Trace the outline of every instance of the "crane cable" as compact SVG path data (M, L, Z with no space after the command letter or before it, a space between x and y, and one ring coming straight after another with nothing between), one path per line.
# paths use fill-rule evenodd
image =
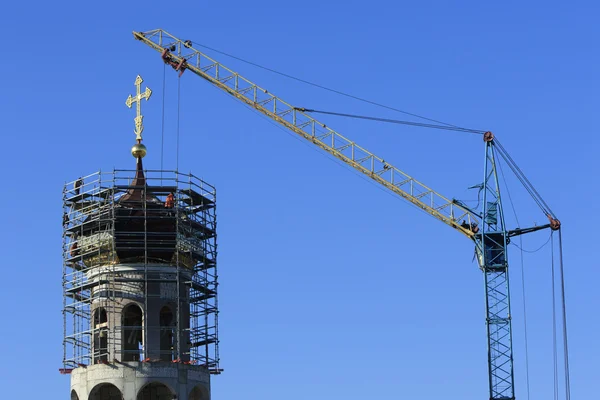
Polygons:
M340 95L383 108L429 121L442 125L426 124L422 124L414 122L347 114L308 109L296 108L305 112L309 112L341 116L399 124L449 130L472 133L482 134L486 131L459 127L442 121L433 119L392 107L367 99L343 92L278 71L219 50L201 43L189 41L193 44L253 66L308 85ZM494 139L501 155L537 204L546 215L551 215L554 219L556 216L514 161L497 139Z
M552 244L551 249L551 268L552 290L552 322L553 364L553 378L554 400L558 400L558 393L559 389L558 378L558 365L557 342L557 333L556 328L557 324L556 319L556 301L555 278L554 246L554 236L552 231L551 236L551 240Z
M497 149L499 154L504 160L520 182L545 215L548 213L543 204L538 198L535 193L527 183L526 179L522 175L522 173L519 173L520 170L512 158L508 154L499 142L495 139Z
M540 208L545 215L551 215L554 219L556 216L552 211L548 205L538 192L533 185L518 166L514 160L498 140L496 137L494 140L498 152L528 192Z
M164 165L164 147L165 125L165 108L166 86L166 64L164 64L163 69L162 96L162 110L161 133L161 155L160 157L161 161L160 166L161 164L160 172L161 170L161 184L162 184ZM177 113L176 136L176 166L175 170L178 171L179 159L179 151L180 129L180 115L181 93L181 81L178 77L177 98Z
M163 64L163 71L162 94L162 112L161 135L161 164L160 162L161 170L161 186L162 184L163 173L164 149L164 143L165 121L165 106L166 72L166 64Z
M510 155L504 148L500 142L496 139L496 144L500 154L505 160L514 173L531 195L544 213L552 213L549 207L538 192L515 162Z
M391 119L359 115L350 114L326 111L302 108L294 108L297 110L307 113L316 113L328 115L347 117L351 118L368 120L398 124L421 127L438 129L471 133L484 134L485 130L480 130L451 126L420 123L410 121Z
M176 167L175 171L177 172L180 170L178 169L179 163L179 150L180 128L180 115L181 93L181 76L178 77L177 101L177 109L176 140Z
M392 107L370 100L346 93L318 84L284 73L278 71L227 53L197 42L189 41L194 45L205 48L228 57L232 58L245 63L262 69L282 76L324 90L356 100L383 108L429 121L455 128L459 128L457 126L444 122L405 111Z
M520 249L521 279L521 284L523 303L523 318L524 328L525 350L526 383L527 393L527 399L530 400L530 384L529 361L528 329L527 322L526 292L524 262L524 252L527 251L523 249L523 236L519 235L519 246L513 243L516 247ZM509 200L516 222L520 226L519 220L513 200L506 182L501 163L498 163L500 172ZM543 247L549 242L547 241L542 247Z
M561 313L564 368L565 399L570 400L570 378L568 348L567 323L565 290L564 285L564 268L562 244L562 229L558 229L559 241L559 271ZM557 333L556 294L555 250L554 241L554 232L552 229L549 239L551 243L551 262L552 296L553 347L554 399L558 400L559 396L558 350ZM543 212L554 217L554 214L538 192L524 174L501 144L495 139L498 151L501 156L506 162ZM501 163L499 163L501 174L505 184L510 202L514 213L514 206L502 169ZM527 356L528 351L526 343L527 388L529 397L529 376ZM523 250L521 241L521 247L517 246L521 251L521 261L523 266ZM527 328L525 323L525 334L527 343ZM522 269L523 284L524 286L524 270ZM549 242L545 242L537 251L543 247ZM523 287L523 297L525 302L525 291ZM515 217L519 225L518 219L515 211ZM525 312L525 303L524 304L524 314Z
M558 249L559 253L558 264L558 274L560 285L560 301L562 324L563 359L565 394L565 400L570 400L570 380L569 357L568 347L567 324L565 288L563 253L562 236L562 230L558 230ZM559 389L558 382L558 350L557 346L556 317L555 262L554 252L554 232L552 232L552 287L553 317L553 339L555 387L555 398L558 399L558 393Z
M534 250L528 250L524 249L518 245L513 242L509 243L514 246L523 252L532 254L537 252L541 250L543 248L547 246L551 239L551 235L549 235L547 240L540 246Z
M561 302L563 325L563 344L564 358L565 380L565 386L566 400L570 400L570 382L569 359L568 345L567 326L566 303L565 293L564 276L563 250L562 239L562 230L558 230L559 242L559 269L561 289Z

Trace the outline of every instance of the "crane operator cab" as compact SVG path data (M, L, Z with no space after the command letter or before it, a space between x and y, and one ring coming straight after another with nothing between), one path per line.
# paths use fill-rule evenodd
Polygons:
M483 240L483 246L485 253L485 267L500 266L506 266L506 254L504 240L504 234L501 232L492 232L490 233L485 233Z

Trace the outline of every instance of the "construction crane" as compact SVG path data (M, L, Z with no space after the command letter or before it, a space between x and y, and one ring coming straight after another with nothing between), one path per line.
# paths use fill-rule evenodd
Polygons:
M473 241L479 266L483 272L485 284L489 384L490 400L515 400L507 247L511 237L544 229L560 230L560 222L528 180L520 171L491 132L481 132L485 150L484 180L479 188L483 198L481 210L474 210L458 200L448 199L376 155L358 145L309 115L313 111L293 106L194 48L192 41L179 39L163 30L159 29L146 32L133 32L134 38L160 52L163 62L173 67L181 75L187 70L205 80L359 171L381 185L462 234ZM548 224L529 228L507 229L502 205L496 160L498 154L507 161L549 220Z

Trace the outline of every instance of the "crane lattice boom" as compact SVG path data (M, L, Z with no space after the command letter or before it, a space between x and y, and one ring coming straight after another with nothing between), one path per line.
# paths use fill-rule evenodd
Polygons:
M192 47L191 42L181 40L162 30L155 30L142 33L134 32L134 37L161 53L164 61L170 64L182 74L186 69L201 77L260 112L349 165L426 212L470 238L473 239L481 218L470 210L438 193L369 151L363 148L305 113L206 55Z

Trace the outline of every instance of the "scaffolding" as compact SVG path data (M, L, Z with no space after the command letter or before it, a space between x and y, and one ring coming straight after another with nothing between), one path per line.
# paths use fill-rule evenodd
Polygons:
M64 351L63 362L65 370L100 363L137 361L144 362L179 362L202 366L215 375L219 373L218 332L216 213L216 188L191 174L182 174L175 171L143 170L140 159L136 170L117 170L95 173L65 184L63 191L63 291ZM157 304L170 304L159 316L153 317ZM126 307L133 302L142 310L140 316Z

